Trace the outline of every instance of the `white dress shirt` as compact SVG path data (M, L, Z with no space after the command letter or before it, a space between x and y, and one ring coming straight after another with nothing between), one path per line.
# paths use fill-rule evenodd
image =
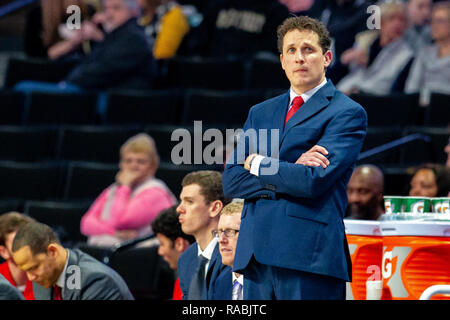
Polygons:
M207 259L208 259L208 261L205 266L205 279L206 277L209 265L213 252L218 241L218 238L214 237L203 251L201 249L199 245L197 243L198 247L198 256L202 255L204 257Z

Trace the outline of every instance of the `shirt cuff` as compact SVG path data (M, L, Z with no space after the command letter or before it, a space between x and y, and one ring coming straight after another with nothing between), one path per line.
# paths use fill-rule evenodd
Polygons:
M261 161L266 157L259 155L258 155L253 158L250 170L250 173L256 176L259 176L259 169Z

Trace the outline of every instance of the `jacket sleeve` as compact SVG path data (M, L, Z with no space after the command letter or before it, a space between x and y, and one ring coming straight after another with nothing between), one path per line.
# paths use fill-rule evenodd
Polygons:
M224 195L230 198L234 198L249 199L259 197L265 197L273 199L276 196L274 192L264 187L261 180L256 176L251 174L248 170L244 169L244 164L245 160L250 153L250 149L246 145L245 137L240 137L237 147L229 157L222 179ZM248 118L245 123L243 128L244 132L252 128L252 110L251 108ZM240 152L239 150L243 150L245 152Z
M272 185L277 193L287 194L294 197L315 198L322 195L335 183L342 177L346 170L353 166L356 161L363 143L365 135L367 123L367 116L365 112L362 108L351 108L336 115L325 128L324 133L317 144L327 149L329 153L328 157L330 164L327 168L317 167L310 167L267 157L261 162L260 171L263 166L278 167L278 171L272 175L259 175L259 179L265 184Z

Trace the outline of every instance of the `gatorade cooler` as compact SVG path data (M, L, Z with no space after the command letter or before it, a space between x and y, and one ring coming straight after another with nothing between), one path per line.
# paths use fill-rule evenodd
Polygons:
M381 221L380 226L383 237L383 249L382 268L383 284L382 299L405 300L418 300L423 292L432 285L450 285L450 221L406 221ZM450 300L450 295L446 294L436 295L431 299L441 299Z
M347 284L347 300L366 300L366 281L381 280L382 242L381 232L379 226L380 222L364 220L348 220L344 219L346 233L352 264L352 282Z

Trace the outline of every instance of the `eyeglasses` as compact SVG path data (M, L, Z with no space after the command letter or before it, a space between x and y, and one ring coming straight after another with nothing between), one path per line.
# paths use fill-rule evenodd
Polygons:
M236 235L239 231L240 230L230 229L227 229L223 230L212 230L212 233L213 237L217 237L218 239L223 233L228 238L232 238L236 236Z

